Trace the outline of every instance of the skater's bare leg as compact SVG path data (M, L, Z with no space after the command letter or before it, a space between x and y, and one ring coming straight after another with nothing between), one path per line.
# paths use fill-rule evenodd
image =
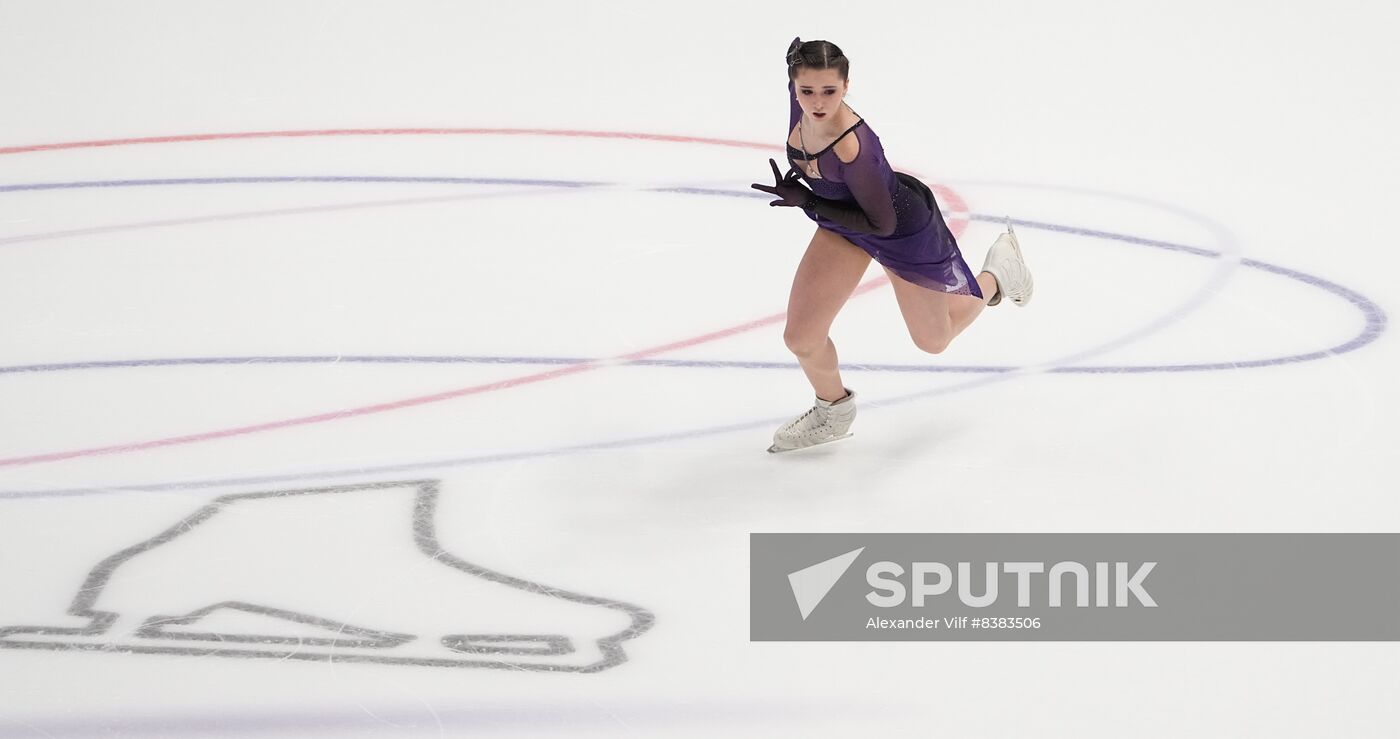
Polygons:
M818 227L796 271L790 295L784 339L788 348L797 358L818 398L834 401L845 396L846 390L840 375L836 349L829 336L829 330L837 314L859 283L871 259L867 253L833 232Z
M990 273L984 272L978 275L977 280L984 297L943 293L913 284L887 270L898 304L911 337L917 347L926 352L937 354L943 352L952 340L971 324L981 313L990 297L997 291L995 280Z

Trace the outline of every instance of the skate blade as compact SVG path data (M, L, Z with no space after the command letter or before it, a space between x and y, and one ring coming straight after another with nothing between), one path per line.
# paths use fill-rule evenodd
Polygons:
M847 433L847 434L805 446L800 447L784 448L780 447L775 444L771 446L767 449L768 453L777 454L803 450L808 449L838 441L851 437L854 433Z

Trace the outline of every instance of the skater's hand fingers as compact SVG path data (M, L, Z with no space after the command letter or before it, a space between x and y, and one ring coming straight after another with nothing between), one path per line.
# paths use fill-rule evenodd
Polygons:
M783 180L783 176L778 167L774 159L770 158L769 160L775 179L775 184L781 184Z
M804 207L810 197L810 192L801 181L801 172L795 167L791 167L786 174L781 170L774 159L770 158L769 163L775 179L774 185L770 186L757 183L750 184L752 188L775 196L780 199L769 202L770 206L799 207Z

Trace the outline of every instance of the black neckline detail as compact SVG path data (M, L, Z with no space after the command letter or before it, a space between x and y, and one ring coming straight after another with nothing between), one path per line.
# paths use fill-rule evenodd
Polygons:
M833 148L840 140L866 122L862 118L835 138L830 144L819 151L805 156L800 148L794 147L789 143L787 145L789 152L797 154L794 158L815 160Z

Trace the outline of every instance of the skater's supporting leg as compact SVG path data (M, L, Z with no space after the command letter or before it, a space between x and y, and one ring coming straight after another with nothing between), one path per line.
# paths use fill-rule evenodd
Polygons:
M830 401L837 401L847 393L840 376L836 349L828 334L836 315L859 283L871 259L868 254L837 234L818 228L812 238L795 275L790 295L784 339L787 346L797 358L818 397Z
M767 450L771 453L779 453L822 444L846 438L851 435L850 428L856 416L856 393L849 391L840 401L832 402L819 399L811 409L778 429L774 434L772 446Z

